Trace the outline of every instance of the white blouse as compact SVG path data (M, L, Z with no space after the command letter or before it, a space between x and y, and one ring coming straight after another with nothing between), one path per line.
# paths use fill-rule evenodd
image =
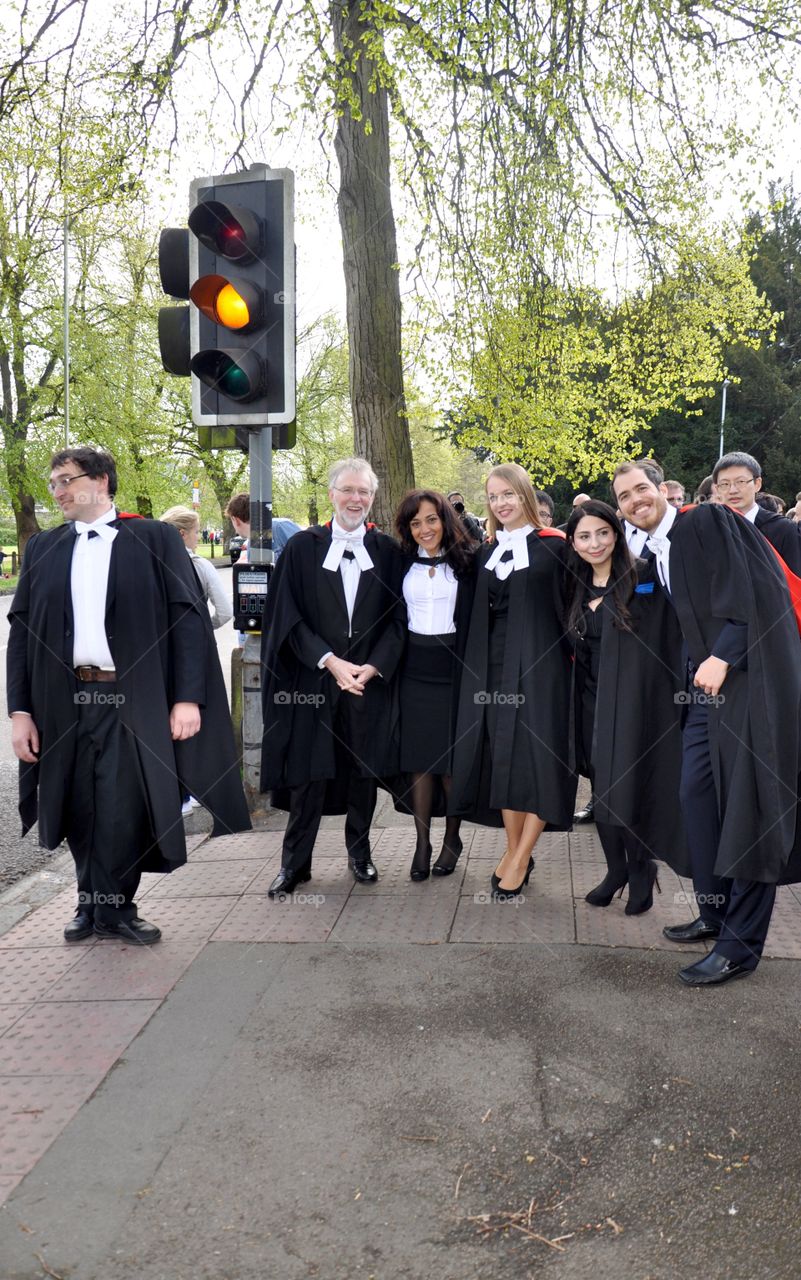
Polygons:
M421 556L408 570L403 580L403 594L407 607L409 631L417 634L430 635L452 634L456 630L454 617L458 587L458 582L450 566L444 563L435 566L432 576L426 557Z

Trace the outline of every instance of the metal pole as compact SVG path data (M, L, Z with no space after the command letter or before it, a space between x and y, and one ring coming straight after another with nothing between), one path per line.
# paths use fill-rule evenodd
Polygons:
M731 381L727 378L723 380L722 389L722 403L720 433L719 458L724 457L724 434L726 410L727 390Z
M264 797L260 796L260 781L263 726L261 699L261 634L247 634L242 657L242 725L244 786L251 814L265 809ZM249 431L250 511L251 520L248 560L252 565L273 565L272 534L272 433L270 427Z
M250 511L249 563L273 564L272 539L272 433L269 427L249 431Z
M70 416L69 393L70 363L70 343L69 322L70 316L68 291L69 287L69 234L70 222L67 210L65 197L64 222L63 283L63 326L64 354L63 358L64 368L64 447L69 449L70 441Z

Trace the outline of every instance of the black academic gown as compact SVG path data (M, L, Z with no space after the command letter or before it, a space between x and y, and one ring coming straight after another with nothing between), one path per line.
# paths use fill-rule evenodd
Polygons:
M342 731L338 711L341 698L349 698L360 705L349 707L350 750L362 777L382 777L397 774L397 713L391 685L403 650L405 635L405 608L401 591L403 571L401 551L392 539L368 526L363 543L375 567L361 572L350 630L341 572L325 570L322 566L332 540L329 526L316 526L298 533L287 544L273 574L268 594L262 634L264 728L261 783L262 791L272 791L275 807L288 807L287 789L324 779L330 781L324 812L346 813L346 798L342 784L342 754L337 741ZM327 670L318 668L318 661L329 651L354 663L375 665L380 674L367 683L362 699L341 691Z
M760 507L754 521L755 526L775 548L795 575L801 577L801 530L798 524L789 520L785 516Z
M571 829L577 779L570 762L570 656L562 631L561 583L564 539L556 530L534 531L528 536L529 568L509 574L509 605L502 685L497 691L488 688L489 644L489 573L484 566L494 550L494 543L480 547L476 557L476 587L461 676L450 809L452 813L486 825L499 825L501 808L538 814L554 830ZM486 704L496 694L496 731L490 752L486 736Z
M714 874L767 883L781 883L801 879L801 858L796 848L798 780L801 769L801 644L785 578L777 558L754 527L740 515L721 505L703 504L680 513L670 533L671 594L692 664L696 667L715 651L715 644L727 620L743 624L748 629L746 662L730 669L723 684L719 704L709 706L709 745L721 817L721 834Z
M209 616L191 563L176 529L159 521L120 516L112 525L120 531L112 546L104 626L115 665L120 717L135 744L152 827L152 847L140 866L143 871L170 871L187 860L180 802L185 791L199 798L214 816L213 836L250 829L251 823L241 783L225 688ZM32 537L26 547L21 576L9 616L8 709L29 710L40 733L40 761L34 765L20 763L20 809L24 835L38 819L40 844L52 850L66 838L70 784L74 763L77 723L72 653L74 627L70 585L75 533L71 522ZM169 726L170 709L177 701L197 702L201 710L201 730L192 740L172 742Z
M651 856L664 861L681 876L690 876L691 869L678 798L682 759L681 722L686 676L683 639L674 610L656 581L654 560L637 561L639 584L629 603L630 631L615 625L615 609L611 596L604 597L601 606L602 632L594 727L590 755L594 765L595 819L600 822L628 828L642 841ZM576 697L576 716L581 715L580 700Z

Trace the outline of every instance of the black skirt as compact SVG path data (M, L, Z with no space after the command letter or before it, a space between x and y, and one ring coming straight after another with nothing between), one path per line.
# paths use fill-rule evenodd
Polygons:
M406 654L400 680L400 767L403 773L428 773L436 775L450 775L453 738L453 715L454 653L455 635L428 636L409 632Z

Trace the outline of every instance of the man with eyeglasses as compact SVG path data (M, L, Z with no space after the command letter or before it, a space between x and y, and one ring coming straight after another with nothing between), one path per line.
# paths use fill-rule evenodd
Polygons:
M402 588L403 568L400 550L394 541L366 522L379 481L365 459L349 458L334 464L329 473L329 498L334 509L331 522L296 533L287 544L270 582L262 633L263 701L262 790L272 792L272 805L289 810L280 869L267 892L271 898L283 899L311 877L312 853L323 813L346 813L345 838L350 869L357 882L372 886L379 876L370 856L370 826L376 805L376 779L398 771L394 755L392 681L402 653L406 630Z
M756 496L762 488L763 481L761 466L754 457L744 452L732 452L719 459L713 470L712 480L720 500L750 521L776 549L786 563L796 576L801 576L801 531L798 526L779 513L764 509L757 503Z
M29 539L10 615L7 688L14 750L20 761L20 810L24 835L38 819L40 844L52 850L66 839L76 863L79 907L63 933L70 944L94 936L143 945L159 941L160 928L138 916L135 899L142 871L170 872L187 860L180 801L183 789L198 797L214 816L214 835L251 828L241 785L224 684L205 602L179 535L171 525L117 512L114 501L117 485L116 461L108 452L78 446L53 455L49 487L66 522Z

